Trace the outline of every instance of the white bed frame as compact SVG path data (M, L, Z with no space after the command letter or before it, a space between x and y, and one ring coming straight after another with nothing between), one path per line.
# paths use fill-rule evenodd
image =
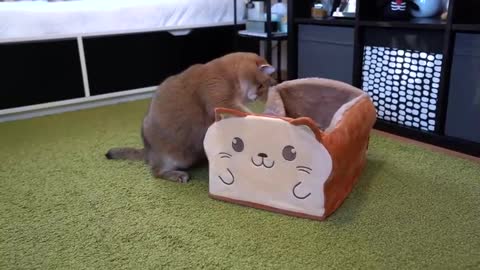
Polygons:
M203 26L199 25L193 26L169 27L168 29L163 28L159 29L146 29L135 31L127 31L101 32L84 34L76 36L76 40L78 47L78 52L80 60L81 70L84 87L84 97L71 99L60 101L37 104L0 110L0 122L12 121L53 114L89 108L131 101L150 98L155 90L157 86L153 85L148 87L134 89L99 95L91 96L90 93L89 81L83 43L84 38L125 34L145 33L152 32L168 32L175 36L188 35L194 28L225 26L233 26L243 24L243 22L238 23L236 13L236 0L233 0L234 10L234 23L224 23L210 24ZM26 38L0 39L0 44L24 42L57 40L67 38L72 39L71 35L54 35L50 36L46 36Z
M65 112L114 104L150 98L157 87L156 85L147 87L100 95L91 96L83 42L84 37L106 36L111 35L125 34L144 33L162 31L166 31L176 36L187 35L192 31L193 27L184 26L168 30L162 29L151 29L140 31L107 32L82 35L75 38L79 49L79 53L83 83L84 83L84 97L66 100L19 107L0 110L0 122L12 121ZM66 38L71 38L71 36L58 36L39 37L24 39L10 39L1 40L0 43L12 43L30 41L41 41L56 40ZM232 24L211 24L204 27L224 26L228 26Z

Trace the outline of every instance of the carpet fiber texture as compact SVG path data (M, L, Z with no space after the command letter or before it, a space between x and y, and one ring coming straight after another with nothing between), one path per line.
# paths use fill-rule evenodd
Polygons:
M237 269L480 269L480 168L478 164L454 158L378 136L372 136L367 166L359 182L343 205L325 222L306 220L216 201L208 197L207 168L199 168L192 171L193 179L186 185L153 178L145 165L139 162L105 160L104 153L112 146L140 146L139 129L148 101L139 101L33 119L0 124L0 269Z

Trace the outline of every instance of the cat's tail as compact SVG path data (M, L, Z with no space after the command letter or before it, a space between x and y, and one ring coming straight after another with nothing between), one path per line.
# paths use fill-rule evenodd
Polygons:
M145 150L143 149L129 148L111 148L105 155L107 159L120 160L136 160L140 161L141 160L145 160Z

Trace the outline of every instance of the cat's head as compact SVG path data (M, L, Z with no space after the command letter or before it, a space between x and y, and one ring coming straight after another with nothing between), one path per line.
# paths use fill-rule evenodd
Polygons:
M209 160L210 193L215 195L295 212L321 216L324 211L324 199L323 186L332 172L332 160L328 151L321 143L322 133L306 118L292 119L249 115L222 109L217 111L218 115L218 121L210 127L205 138L204 146Z
M275 73L276 69L262 57L256 54L247 53L243 53L239 66L238 73L240 85L244 93L245 101L248 102L259 100L265 102L267 98L269 88L277 84L276 80L271 75Z

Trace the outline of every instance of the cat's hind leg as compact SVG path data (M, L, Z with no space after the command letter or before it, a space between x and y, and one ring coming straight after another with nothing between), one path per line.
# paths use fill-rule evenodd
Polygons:
M152 173L154 177L168 180L181 183L186 183L189 181L190 177L188 173L179 169L179 164L172 159L168 157L164 157L160 158L151 158L149 161L151 168Z

